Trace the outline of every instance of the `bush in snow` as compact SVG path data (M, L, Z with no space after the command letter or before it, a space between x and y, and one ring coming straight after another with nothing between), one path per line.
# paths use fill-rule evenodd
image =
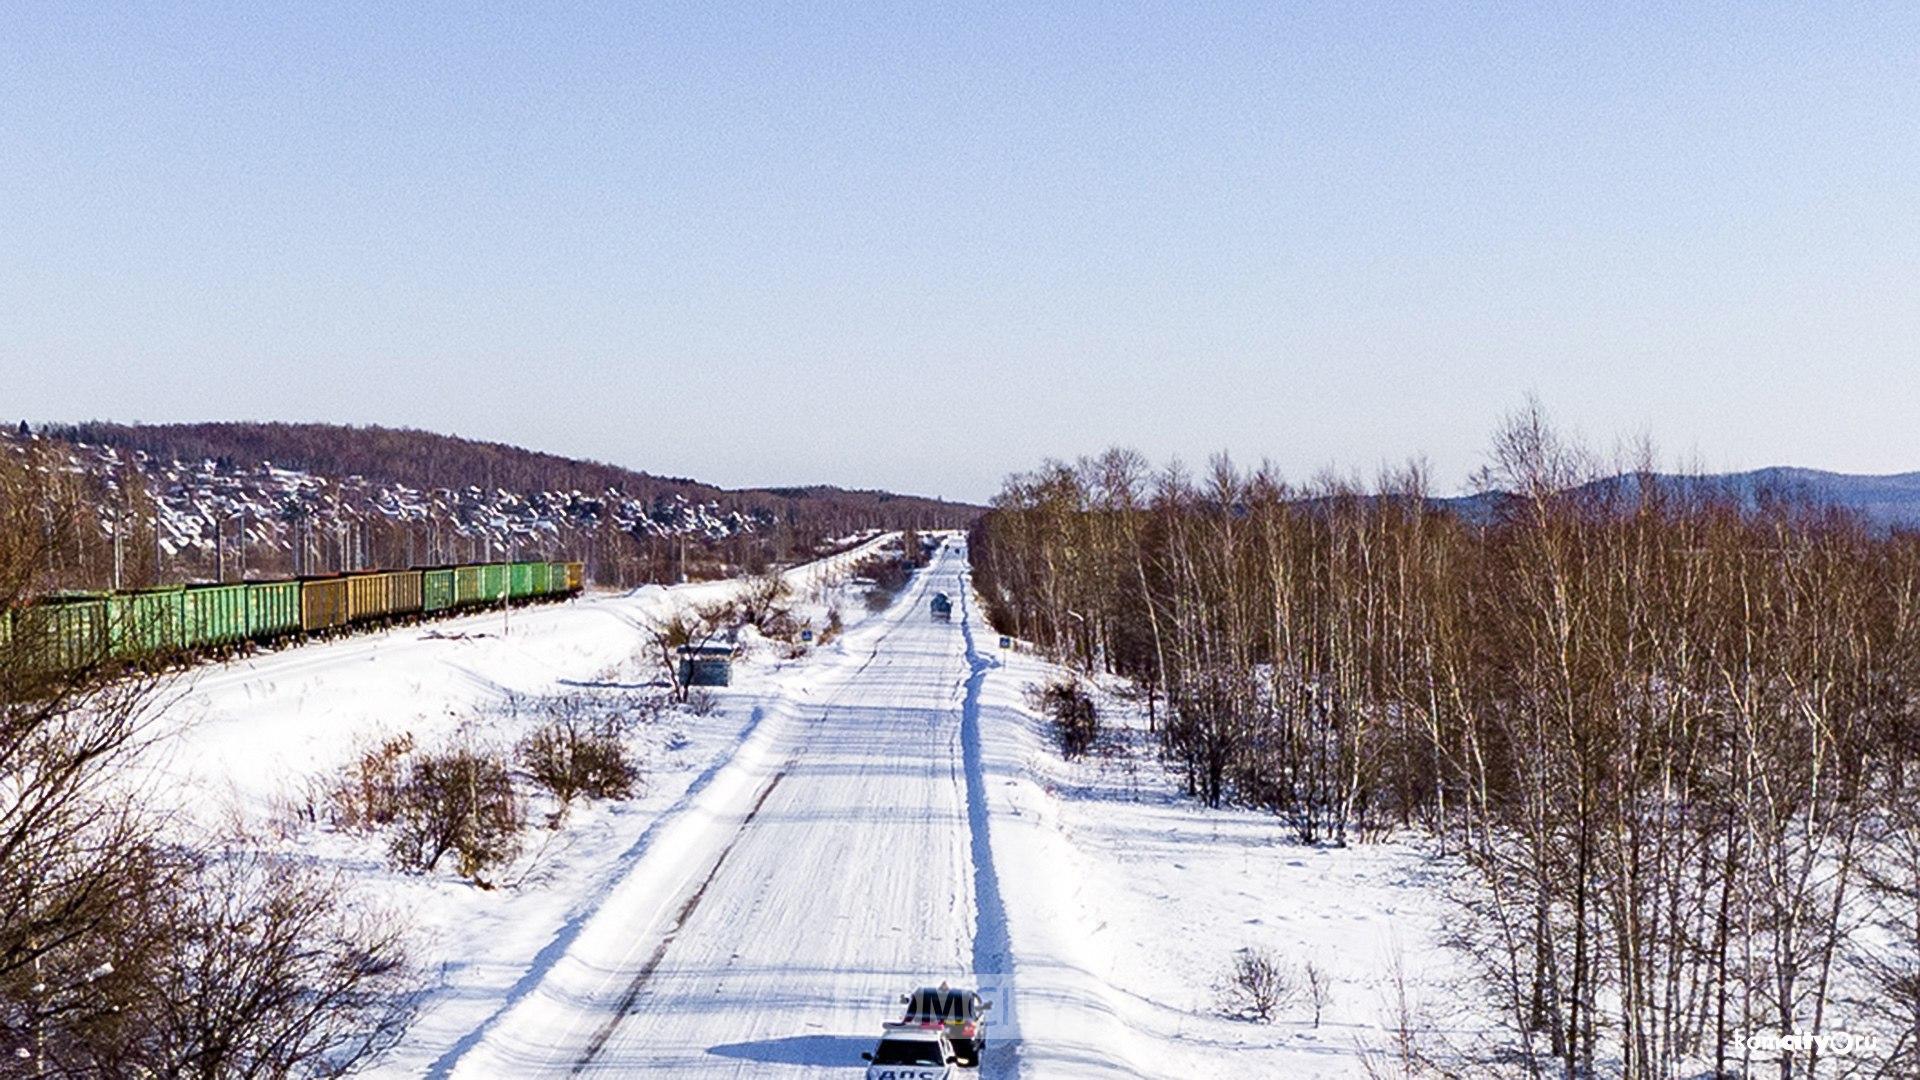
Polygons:
M594 717L564 712L522 739L517 751L520 764L538 786L552 794L561 804L554 825L575 797L624 799L634 793L642 772L628 745L628 726L617 716Z
M1097 709L1092 699L1073 681L1061 681L1047 686L1041 693L1043 709L1053 722L1056 736L1064 756L1069 759L1079 758L1092 748L1098 736Z
M853 568L852 576L870 581L865 600L866 605L870 611L884 610L911 578L912 569L899 552L888 549L864 559Z
M769 571L750 578L741 588L737 602L736 620L742 625L754 625L768 638L785 639L790 631L797 634L797 625L793 622L786 603L792 591L778 571Z
M1228 974L1223 991L1225 1012L1234 1017L1261 1023L1271 1023L1278 1010L1294 998L1298 989L1293 973L1268 951L1249 947L1238 951Z
M1369 1080L1418 1080L1425 1077L1451 1077L1461 1075L1455 1066L1444 1058L1454 1056L1454 1049L1435 1036L1436 1026L1433 1019L1414 999L1410 991L1403 955L1396 949L1392 956L1378 1024L1386 1037L1384 1045L1361 1043L1361 1064ZM1549 1071L1536 1065L1531 1071L1533 1075L1543 1075ZM1871 1074L1877 1076L1895 1075L1884 1070ZM1699 1075L1737 1075L1730 1072Z
M1312 1008L1314 1028L1319 1028L1324 1010L1331 1004L1333 994L1333 981L1331 972L1313 962L1309 961L1303 969L1306 993Z
M620 698L612 709L607 710L607 715L618 716L626 723L633 726L641 726L653 724L672 711L675 703L670 693L631 693Z
M158 922L171 948L138 970L142 992L127 1010L133 1044L114 1072L160 1076L243 1076L342 1075L370 1062L401 1036L411 1018L413 977L407 962L404 925L388 913L360 907L342 893L339 882L291 860L250 852L193 858L185 886L147 916Z
M415 748L414 740L410 733L383 740L361 752L334 785L329 798L334 824L344 828L371 829L391 823L399 812L403 781L406 771L406 758Z
M457 855L459 873L482 884L480 872L511 860L517 854L523 813L505 758L500 754L460 744L445 750L419 753L409 761L389 852L397 865L416 872L429 872L448 854Z
M407 927L385 912L362 908L332 879L294 861L250 851L203 854L174 847L144 846L140 871L93 907L94 935L74 949L45 951L35 982L0 994L0 1035L23 1076L233 1077L346 1074L371 1061L398 1039L411 1019L414 976L403 945Z

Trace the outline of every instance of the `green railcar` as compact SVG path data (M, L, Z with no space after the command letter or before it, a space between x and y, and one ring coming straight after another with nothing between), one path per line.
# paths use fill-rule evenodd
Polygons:
M349 618L348 585L345 578L309 578L301 580L301 629L308 634L328 631L345 625Z
M535 564L528 562L516 562L509 564L509 598L516 600L524 599L534 595L534 583L533 568Z
M454 569L454 602L456 606L462 606L483 603L487 598L484 591L484 580L483 567L477 565L459 566Z
M436 612L454 606L456 569L451 568L438 568L420 571L421 593L421 609L426 612Z
M313 577L295 580L161 587L123 592L53 595L0 615L0 650L31 654L33 663L55 668L71 668L108 659L136 663L170 659L181 654L292 635L330 631L358 622L395 618L464 606L556 597L578 592L583 584L583 564L541 560Z
M509 568L508 564L490 563L481 566L481 601L487 603L500 603L509 599Z
M247 587L241 584L191 585L184 590L183 645L191 649L223 647L245 641L250 635Z
M184 586L163 586L147 589L113 593L108 596L110 649L117 658L132 661L165 659L185 649Z
M246 588L248 634L257 641L300 633L301 628L301 586L299 581L265 581L247 583Z
M108 599L104 594L70 594L43 599L14 610L11 622L12 645L28 656L30 665L46 670L68 670L100 664L111 654Z

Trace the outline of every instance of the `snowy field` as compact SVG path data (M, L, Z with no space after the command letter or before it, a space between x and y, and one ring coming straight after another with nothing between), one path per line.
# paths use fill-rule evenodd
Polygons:
M419 878L388 869L379 837L319 825L315 792L361 749L403 732L426 744L460 733L509 747L525 722L508 704L557 692L622 692L647 678L646 625L676 605L715 599L737 585L710 583L475 616L274 653L200 671L178 691L182 733L170 743L162 778L207 835L235 827L339 869L345 882L412 919L429 986L418 1023L376 1072L393 1076L853 1076L903 990L942 979L979 985L995 1002L992 1045L979 1074L992 1077L1205 1076L1363 1076L1367 1049L1386 1045L1400 1008L1395 973L1403 973L1409 1007L1429 1024L1453 974L1437 944L1445 908L1437 873L1415 847L1394 843L1337 851L1295 845L1269 816L1203 809L1179 793L1123 703L1103 698L1103 720L1117 727L1104 752L1066 763L1027 703L1027 688L1059 674L1049 664L999 646L968 591L963 544L953 539L885 611L870 614L841 578L863 549L791 573L815 626L833 601L848 623L835 642L794 658L762 644L705 716L670 711L639 732L650 760L644 795L626 802L577 804L558 830L531 826L523 855L486 890L446 873ZM1304 999L1286 1006L1275 1024L1254 1024L1224 1016L1219 985L1237 950L1250 945L1329 972L1333 989L1317 1027ZM926 608L935 590L960 599L953 623L932 622Z
M1047 725L1028 704L1026 688L1062 677L1061 668L1018 652L990 655L981 696L993 850L1009 914L1019 1014L1031 1037L1021 1044L1021 1075L1194 1077L1231 1063L1234 1077L1367 1077L1370 1057L1384 1075L1395 1075L1387 1056L1402 1017L1419 1026L1425 1050L1471 1036L1485 1017L1453 1015L1463 973L1443 947L1445 869L1409 841L1339 848L1298 844L1285 823L1260 812L1202 807L1157 760L1144 717L1134 704L1099 694L1105 746L1074 762L1062 760ZM1221 990L1237 950L1263 948L1284 964L1300 989L1269 1025L1230 1018ZM1327 974L1329 988L1317 1026L1304 975L1308 963Z

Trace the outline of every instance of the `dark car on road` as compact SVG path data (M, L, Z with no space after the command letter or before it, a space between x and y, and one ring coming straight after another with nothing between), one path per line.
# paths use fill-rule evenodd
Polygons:
M937 987L923 987L901 998L907 1009L901 1023L945 1031L961 1064L970 1067L977 1066L986 1046L986 1014L992 1006L972 990L953 988L943 983Z

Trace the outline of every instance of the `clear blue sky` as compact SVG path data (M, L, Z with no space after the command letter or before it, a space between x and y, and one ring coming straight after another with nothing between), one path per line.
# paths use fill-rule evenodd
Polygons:
M302 419L423 426L736 485L819 481L984 499L1006 471L1119 443L1197 461L1219 448L1303 478L1327 464L1363 470L1425 452L1446 487L1479 464L1493 423L1534 391L1564 423L1599 443L1641 435L1713 469L1788 463L1856 471L1920 470L1920 9L1911 3L1710 6L1313 4L1244 6L541 4L482 12L467 4L169 6L14 3L0 24L0 412L37 419Z

